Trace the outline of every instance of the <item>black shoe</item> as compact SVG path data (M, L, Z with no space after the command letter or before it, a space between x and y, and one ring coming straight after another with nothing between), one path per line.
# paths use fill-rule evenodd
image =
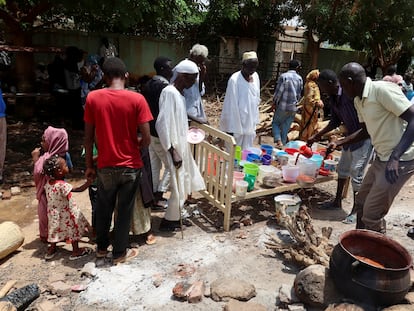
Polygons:
M184 218L183 220L182 218L182 224L188 227L193 226L193 224L188 218Z
M180 229L180 225L179 221L171 221L164 219L163 218L160 224L159 229L161 231L167 231L171 232L177 230L175 229Z
M168 205L167 201L157 201L151 208L152 210L157 211L165 211L167 209Z
M318 205L318 209L325 210L334 210L343 208L338 204L334 201L330 201L332 202L327 202L321 205Z

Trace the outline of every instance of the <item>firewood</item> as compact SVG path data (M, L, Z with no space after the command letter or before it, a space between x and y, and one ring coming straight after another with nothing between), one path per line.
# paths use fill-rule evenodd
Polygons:
M286 259L284 260L292 261L301 266L308 266L314 264L321 264L325 266L329 266L330 255L334 246L329 243L329 238L332 228L324 228L324 235L318 235L314 229L312 223L312 219L305 206L301 206L297 212L295 212L291 215L286 215L286 206L282 206L282 208L276 211L276 219L279 225L284 228L287 229L294 241L293 243L290 243L283 241L275 235L268 235L269 241L265 243L266 247L275 251L282 255Z
M14 280L10 280L1 288L0 293L0 298L4 297L10 290L15 284L18 281Z

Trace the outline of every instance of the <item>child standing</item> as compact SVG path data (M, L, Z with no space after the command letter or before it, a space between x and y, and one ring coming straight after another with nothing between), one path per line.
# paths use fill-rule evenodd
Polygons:
M96 219L97 197L97 179L95 178L90 184L88 188L89 197L91 205L92 213L91 212L92 225L92 229L91 236L92 240L96 240L96 234L95 230L96 226ZM95 144L93 144L93 163L97 164L98 152ZM85 148L82 149L81 157L85 158Z
M72 165L69 153L68 154L69 144L68 135L65 129L61 128L56 128L49 126L44 132L42 136L41 147L35 148L31 153L34 166L33 174L36 187L36 197L38 201L39 232L41 241L47 243L48 231L47 202L44 187L49 178L43 173L43 167L46 160L52 155L56 154L65 158L70 169L72 168ZM40 154L42 150L44 154Z
M45 161L44 166L44 172L50 179L45 185L45 190L47 201L48 231L48 241L50 244L44 259L52 259L57 251L57 242L64 241L70 239L72 243L73 250L69 260L75 260L84 256L90 253L90 249L86 248L79 248L78 242L88 230L89 226L88 222L76 204L72 196L72 185L64 181L64 177L70 171L64 159L56 154ZM85 190L89 183L80 187Z

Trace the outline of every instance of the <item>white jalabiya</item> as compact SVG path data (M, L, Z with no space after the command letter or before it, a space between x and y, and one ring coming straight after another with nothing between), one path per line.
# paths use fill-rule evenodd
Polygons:
M220 121L220 130L229 133L233 133L236 140L237 145L239 145L244 149L251 147L256 136L256 126L259 122L260 87L260 80L258 74L255 72L251 77L251 82L246 81L241 72L239 71L233 74L228 81Z
M160 96L159 105L160 111L156 123L156 128L162 147L167 151L172 146L182 158L182 165L178 170L178 181L177 178L177 171L174 165L170 153L168 153L168 165L171 171L170 188L171 194L168 203L168 207L165 214L165 219L175 221L180 219L180 207L183 208L187 196L193 192L205 189L204 181L192 155L189 143L187 142L188 122L185 100L178 90L172 84L163 89Z

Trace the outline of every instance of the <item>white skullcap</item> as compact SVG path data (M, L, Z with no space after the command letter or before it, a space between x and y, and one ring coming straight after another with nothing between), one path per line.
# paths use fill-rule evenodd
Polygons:
M257 55L255 51L249 51L251 52L247 52L243 53L242 60L243 61L250 59L257 59Z
M187 59L185 59L176 65L175 69L177 73L197 74L199 73L199 71L198 67L194 62Z

